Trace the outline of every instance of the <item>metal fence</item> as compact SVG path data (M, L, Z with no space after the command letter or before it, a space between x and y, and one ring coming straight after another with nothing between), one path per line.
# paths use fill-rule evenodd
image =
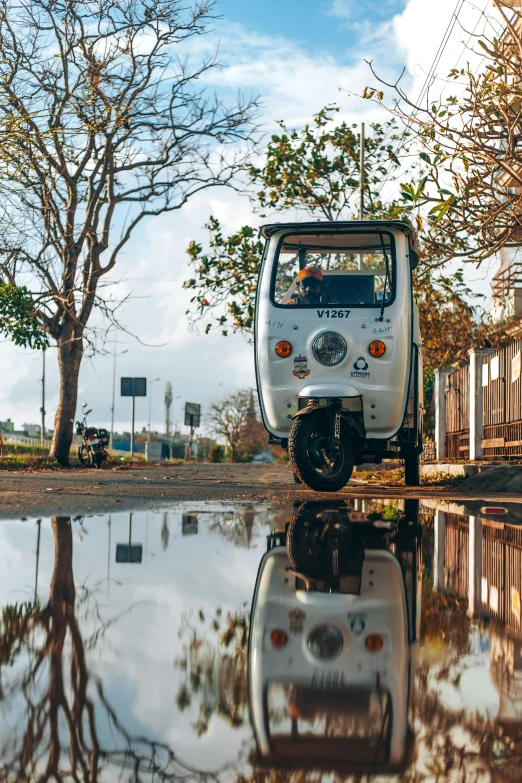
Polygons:
M451 459L465 459L469 457L469 366L465 365L455 371L448 377L446 387L446 456Z

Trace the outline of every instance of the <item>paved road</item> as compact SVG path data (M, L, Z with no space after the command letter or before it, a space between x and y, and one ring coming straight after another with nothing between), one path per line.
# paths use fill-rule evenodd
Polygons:
M226 500L231 501L287 501L317 498L332 498L332 494L319 494L295 484L289 466L198 464L145 468L108 467L104 470L78 469L29 472L0 471L0 519L24 517L105 513L112 510L159 509L180 501ZM463 492L459 489L421 487L417 488L389 487L352 481L337 497L367 497L380 498L405 496L427 498L485 499L479 491ZM518 493L512 497L506 494L488 493L487 499L500 498L514 502L521 500Z

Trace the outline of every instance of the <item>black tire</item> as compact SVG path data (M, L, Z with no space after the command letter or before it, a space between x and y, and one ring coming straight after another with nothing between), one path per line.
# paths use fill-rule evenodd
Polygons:
M84 445L81 445L78 449L78 456L80 463L84 466L88 466L90 463L90 457L88 452Z
M405 486L420 486L420 453L410 453L404 455L405 475Z
M364 558L364 548L353 524L346 519L347 506L343 502L337 509L335 506L327 507L322 503L312 501L304 504L296 511L288 527L286 540L287 554L291 565L294 570L312 579L329 579L332 575L332 550L329 544L329 534L325 538L321 535L327 523L336 527L338 539L336 548L337 552L339 577L358 570Z
M104 457L103 452L99 451L95 451L93 455L94 463L96 468L100 470Z
M354 449L351 437L345 421L341 419L340 444L340 452L334 457L331 466L326 463L328 438L328 417L324 411L316 410L308 414L297 417L292 426L289 436L288 452L294 473L300 480L304 484L312 490L323 492L335 492L343 488L349 480L352 474L354 466Z

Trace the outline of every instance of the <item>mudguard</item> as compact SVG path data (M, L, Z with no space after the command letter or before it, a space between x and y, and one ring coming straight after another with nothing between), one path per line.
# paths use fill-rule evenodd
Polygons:
M350 430L359 442L357 446L358 449L363 449L366 441L366 431L362 411L357 413L340 410L340 414ZM292 419L309 414L318 409L322 409L326 412L329 408L314 401L310 403L292 416Z

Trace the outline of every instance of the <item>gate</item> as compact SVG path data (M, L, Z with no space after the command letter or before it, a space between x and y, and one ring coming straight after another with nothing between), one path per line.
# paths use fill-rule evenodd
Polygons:
M446 454L448 459L469 459L469 366L466 364L453 372L448 376L446 384Z

